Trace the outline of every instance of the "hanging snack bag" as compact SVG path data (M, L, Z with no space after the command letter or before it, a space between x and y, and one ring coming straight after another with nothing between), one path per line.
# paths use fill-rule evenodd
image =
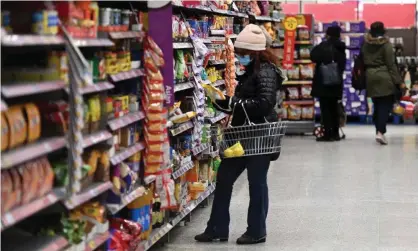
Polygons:
M291 120L299 120L301 119L301 115L302 111L301 112L301 107L297 105L289 105L288 112L288 119Z
M312 86L310 85L303 85L301 88L301 98L304 99L308 99L312 98L311 96Z
M289 99L296 100L300 98L299 89L298 87L289 87L287 88L288 94Z
M314 107L312 106L305 106L303 107L302 108L302 113L301 115L302 119L313 119L314 115Z

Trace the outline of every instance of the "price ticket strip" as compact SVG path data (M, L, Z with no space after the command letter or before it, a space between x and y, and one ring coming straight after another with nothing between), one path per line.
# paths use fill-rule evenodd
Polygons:
M172 136L175 136L192 128L193 128L194 125L193 124L190 120L189 122L184 123L178 127L174 129L170 130L172 134Z
M119 39L136 38L142 38L144 35L144 33L139 31L124 31L120 32L110 32L109 35L111 39Z
M101 82L90 85L89 85L80 89L80 93L83 94L87 94L104 91L109 90L115 88L113 87L115 86L108 82Z
M211 124L214 124L218 122L227 117L227 114L223 113L221 113L221 114L215 117L209 119L209 120Z
M107 47L114 46L114 44L111 40L104 38L89 38L85 39L73 39L74 41L75 46L80 47Z
M50 81L34 83L24 83L8 84L6 83L2 84L1 91L4 97L7 98L12 98L36 94L49 92L64 89L65 85L67 84L63 81L59 80L60 81Z
M107 206L108 210L112 213L113 216L115 214L124 208L130 203L136 199L144 195L145 191L145 187L141 186L140 186L130 193L124 196L123 196L121 204L107 204Z
M86 242L86 246L85 251L91 251L95 250L100 246L104 244L110 237L110 233L107 231L104 233L94 235L96 236L91 240Z
M137 251L147 251L157 242L164 236L185 217L189 214L212 193L215 189L215 185L213 184L208 186L206 190L200 195L198 199L190 202L184 209L181 213L174 218L168 223L167 223L162 227L154 230L149 239L140 243L134 250Z
M193 44L188 42L174 42L173 45L173 49L184 49L193 48Z
M225 80L218 80L212 84L214 87L217 87L225 84Z
M47 194L35 200L24 205L22 205L6 213L2 214L1 219L1 230L3 230L36 213L54 204L62 198L59 192L52 191Z
M177 179L178 178L194 167L194 165L193 161L189 161L185 163L184 163L179 169L172 173L172 175L173 179Z
M136 153L143 150L145 147L146 146L142 143L136 143L134 145L124 149L125 150L122 150L118 153L111 157L110 162L114 165L121 163L121 162L130 157Z
M112 131L114 131L121 128L133 123L141 120L145 118L145 114L141 111L136 111L138 112L133 112L123 116L122 117L113 119L108 122L108 124Z
M104 182L100 183L96 183L90 186L79 194L73 196L64 202L64 205L70 210L82 204L99 195L112 188L112 186L113 186L111 182Z
M116 74L110 75L110 79L114 82L116 82L130 79L142 76L144 76L144 72L140 69L134 69L129 71L123 72L121 72Z
M191 82L184 82L186 83L181 83L175 84L174 88L174 92L177 92L193 88L194 86L195 85Z
M112 138L112 134L106 130L104 130L85 136L83 136L83 148L86 148L93 145L107 140L111 138Z
M194 156L198 155L199 154L205 150L209 148L210 144L209 143L206 143L202 144L199 146L193 149L192 150Z
M66 141L64 137L53 137L44 140L19 147L15 149L7 151L2 153L1 160L1 169L6 169L17 165L38 157L40 157L60 149L66 146Z

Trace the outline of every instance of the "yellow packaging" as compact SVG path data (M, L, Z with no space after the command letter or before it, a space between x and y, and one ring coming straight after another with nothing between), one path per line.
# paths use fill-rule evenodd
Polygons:
M225 100L226 98L222 91L215 87L211 85L207 84L202 84L202 86L205 90L206 91L206 95L213 101L218 100Z
M109 74L115 74L119 72L119 67L117 63L117 54L112 52L106 52L105 55L105 63L106 73Z
M99 121L101 112L100 111L100 98L97 96L93 96L95 97L91 97L88 101L89 105L90 116L90 120L91 122L95 122Z
M129 95L124 95L126 96L119 96L114 99L119 100L121 101L121 105L122 111L126 112L129 111Z
M58 75L59 75L60 79L68 83L68 62L67 53L65 52L61 52L53 51L49 54L48 59L48 67L56 70Z
M31 103L24 105L25 112L27 117L26 120L28 124L28 135L27 140L28 142L32 142L36 140L40 137L41 133L41 120L39 111L35 104Z
M1 149L2 151L8 148L9 143L9 139L10 135L9 125L6 119L6 117L3 112L1 115Z
M20 106L13 106L8 109L5 113L8 123L9 123L10 135L9 147L12 148L21 144L26 141L28 129L27 128L27 124L24 117L22 110Z

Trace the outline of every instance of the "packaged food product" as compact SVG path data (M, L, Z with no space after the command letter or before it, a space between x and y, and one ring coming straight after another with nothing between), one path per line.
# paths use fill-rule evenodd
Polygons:
M299 89L298 87L289 87L287 88L288 94L289 99L295 100L300 98Z
M313 79L314 73L314 66L312 64L308 64L306 65L301 65L300 70L300 78L303 79Z
M288 69L287 72L288 78L294 80L299 80L300 78L300 73L299 66L295 66L291 69Z
M150 51L146 50L144 53L144 65L146 69L148 69L153 72L157 72L159 70L157 65L156 64L153 59Z
M289 105L288 110L288 119L291 120L300 120L301 118L301 107L297 105Z
M28 130L27 131L27 126L22 110L20 106L11 106L5 113L7 121L9 124L10 133L9 142L9 148L13 148L23 143L26 139Z
M304 119L313 119L314 115L314 106L304 106L303 108L302 106L301 118Z
M6 213L8 211L16 204L16 200L14 195L13 192L13 183L12 179L8 170L4 171L1 171L1 199L2 197L1 206L2 214Z
M110 180L110 160L109 151L102 151L100 154L100 159L99 157L97 169L94 174L94 180L100 182L105 182Z
M310 59L310 49L307 47L303 47L303 46L299 48L299 58L302 59Z
M305 26L299 25L297 31L297 36L298 40L304 41L309 40L310 40L310 35L308 26Z
M163 53L161 49L160 48L150 36L147 36L146 39L146 47L151 49L154 52L160 57L163 57Z
M179 38L180 34L179 27L179 17L173 15L172 18L172 31L173 39L174 41Z
M304 99L310 99L311 97L312 86L310 85L305 85L301 86L301 98Z
M211 98L212 101L219 100L225 100L226 98L222 91L221 91L217 88L209 84L202 84L202 86L205 90L208 97Z
M1 149L2 151L8 148L9 142L10 133L8 121L7 122L6 117L3 112L2 114L1 112Z
M38 109L35 104L31 103L27 103L24 107L26 114L27 121L28 125L28 134L27 141L30 142L37 140L40 137L41 133L41 125L40 114Z

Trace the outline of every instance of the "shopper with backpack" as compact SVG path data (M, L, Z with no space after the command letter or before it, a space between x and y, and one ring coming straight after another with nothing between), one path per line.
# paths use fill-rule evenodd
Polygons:
M326 40L312 49L311 54L311 60L316 63L311 96L319 98L322 119L324 130L324 135L317 138L317 141L327 142L340 140L339 131L339 122L338 101L342 99L343 81L343 73L346 63L345 44L340 40L341 28L337 26L328 27L326 34Z
M385 136L387 123L396 97L400 91L400 86L402 82L401 78L396 66L393 48L389 40L385 35L386 31L383 22L375 22L371 24L370 31L365 36L365 42L362 48L362 51L366 76L366 88L367 96L372 98L374 106L373 120L376 128L376 141L383 145L387 145L388 142Z

